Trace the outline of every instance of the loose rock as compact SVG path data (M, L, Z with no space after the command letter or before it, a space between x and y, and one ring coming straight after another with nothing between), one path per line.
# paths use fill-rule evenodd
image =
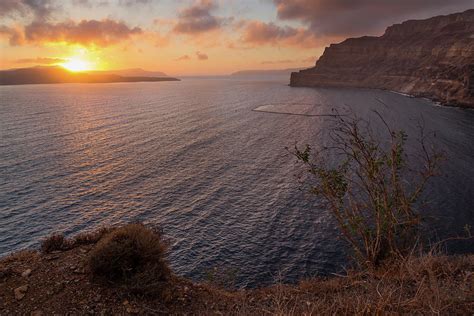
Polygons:
M28 285L24 285L19 287L14 290L14 295L16 300L22 300L25 296L28 289Z

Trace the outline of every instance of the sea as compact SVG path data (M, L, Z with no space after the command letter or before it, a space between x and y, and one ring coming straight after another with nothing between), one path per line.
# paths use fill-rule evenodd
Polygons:
M260 286L277 282L295 282L308 277L329 275L343 271L350 262L349 253L331 214L316 197L308 193L301 181L306 170L291 153L293 147L309 145L316 149L330 144L329 132L335 114L353 116L369 121L376 134L383 135L385 127L378 115L394 130L404 130L409 136L409 153L422 154L415 139L420 137L420 126L424 130L429 146L441 150L445 157L440 174L428 184L420 212L430 222L427 234L431 240L461 235L468 225L474 226L474 111L451 107L441 107L426 99L413 98L387 91L363 89L321 88L289 88L287 78L223 78L206 79L186 78L179 82L0 86L0 257L22 249L38 247L42 238L56 232L69 236L106 226L137 222L160 228L169 247L167 259L175 273L202 282L218 274L222 278L230 276L232 284L239 288ZM474 251L474 246L465 244L446 251Z

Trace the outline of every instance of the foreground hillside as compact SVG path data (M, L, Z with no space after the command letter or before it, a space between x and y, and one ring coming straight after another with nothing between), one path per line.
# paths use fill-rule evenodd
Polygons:
M97 256L98 241L93 238L83 238L58 251L63 242L48 246L46 253L28 251L14 254L0 261L0 315L98 314L102 315L135 314L263 315L268 314L290 315L406 313L460 315L474 313L474 255L454 257L442 256L427 256L389 265L372 272L350 272L346 275L322 279L305 280L296 285L277 284L266 288L243 290L228 290L209 283L198 284L171 274L166 284L158 283L151 285L160 288L159 294L152 294L151 290L132 292L126 287L107 281L97 281L91 277L90 256ZM116 258L110 257L111 262Z
M468 107L474 107L474 10L469 10L462 13L440 16L424 20L413 20L388 27L383 37L365 37L348 39L339 44L333 44L327 48L315 67L298 72L292 73L290 86L323 86L375 88L386 89L433 99L447 105L454 105Z

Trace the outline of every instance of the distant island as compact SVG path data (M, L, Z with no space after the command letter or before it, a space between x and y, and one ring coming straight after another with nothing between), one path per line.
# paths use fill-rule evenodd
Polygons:
M70 83L106 83L129 82L147 82L170 81L179 81L180 79L168 77L164 73L156 72L148 72L141 69L131 69L115 71L101 71L79 72L72 72L58 66L50 67L37 67L16 69L0 71L0 85L45 84Z
M350 38L339 44L333 44L327 47L315 67L297 72L291 74L290 85L311 87L320 86L374 88L384 89L432 99L446 105L474 108L474 9L460 13L435 17L424 20L412 20L388 27L384 35L377 37Z
M284 76L288 77L293 72L298 71L302 68L290 68L292 69L288 69L266 70L244 70L235 72L229 75L232 77L246 77L267 76Z
M111 70L107 71L98 71L88 72L90 73L97 74L101 74L105 75L106 74L110 75L110 74L122 76L127 77L168 77L168 75L162 72L154 71L149 71L139 68L132 68L128 69Z

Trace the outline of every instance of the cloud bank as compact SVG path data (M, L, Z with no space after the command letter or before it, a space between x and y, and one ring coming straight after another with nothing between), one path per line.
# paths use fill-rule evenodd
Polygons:
M50 15L56 8L54 0L0 0L0 17L8 17L25 16L31 14L37 19L41 19L46 17Z
M94 45L104 47L115 44L129 39L133 36L143 33L142 29L138 27L131 28L121 21L117 21L109 19L103 20L83 20L79 22L70 21L57 23L51 23L43 21L35 21L25 26L23 30L5 26L0 26L0 34L7 36L11 45L21 45L27 43L37 44L52 43L60 43L77 44L85 46Z
M388 26L394 23L421 16L426 17L432 16L455 11L465 10L473 7L473 0L399 0L395 1L375 0L273 0L277 10L277 15L280 20L297 20L308 26L308 30L312 32L317 36L327 36L344 37L356 35L362 35L380 32Z
M38 58L30 58L18 59L14 62L21 64L36 64L49 65L62 63L67 61L66 59L60 58L36 57Z

